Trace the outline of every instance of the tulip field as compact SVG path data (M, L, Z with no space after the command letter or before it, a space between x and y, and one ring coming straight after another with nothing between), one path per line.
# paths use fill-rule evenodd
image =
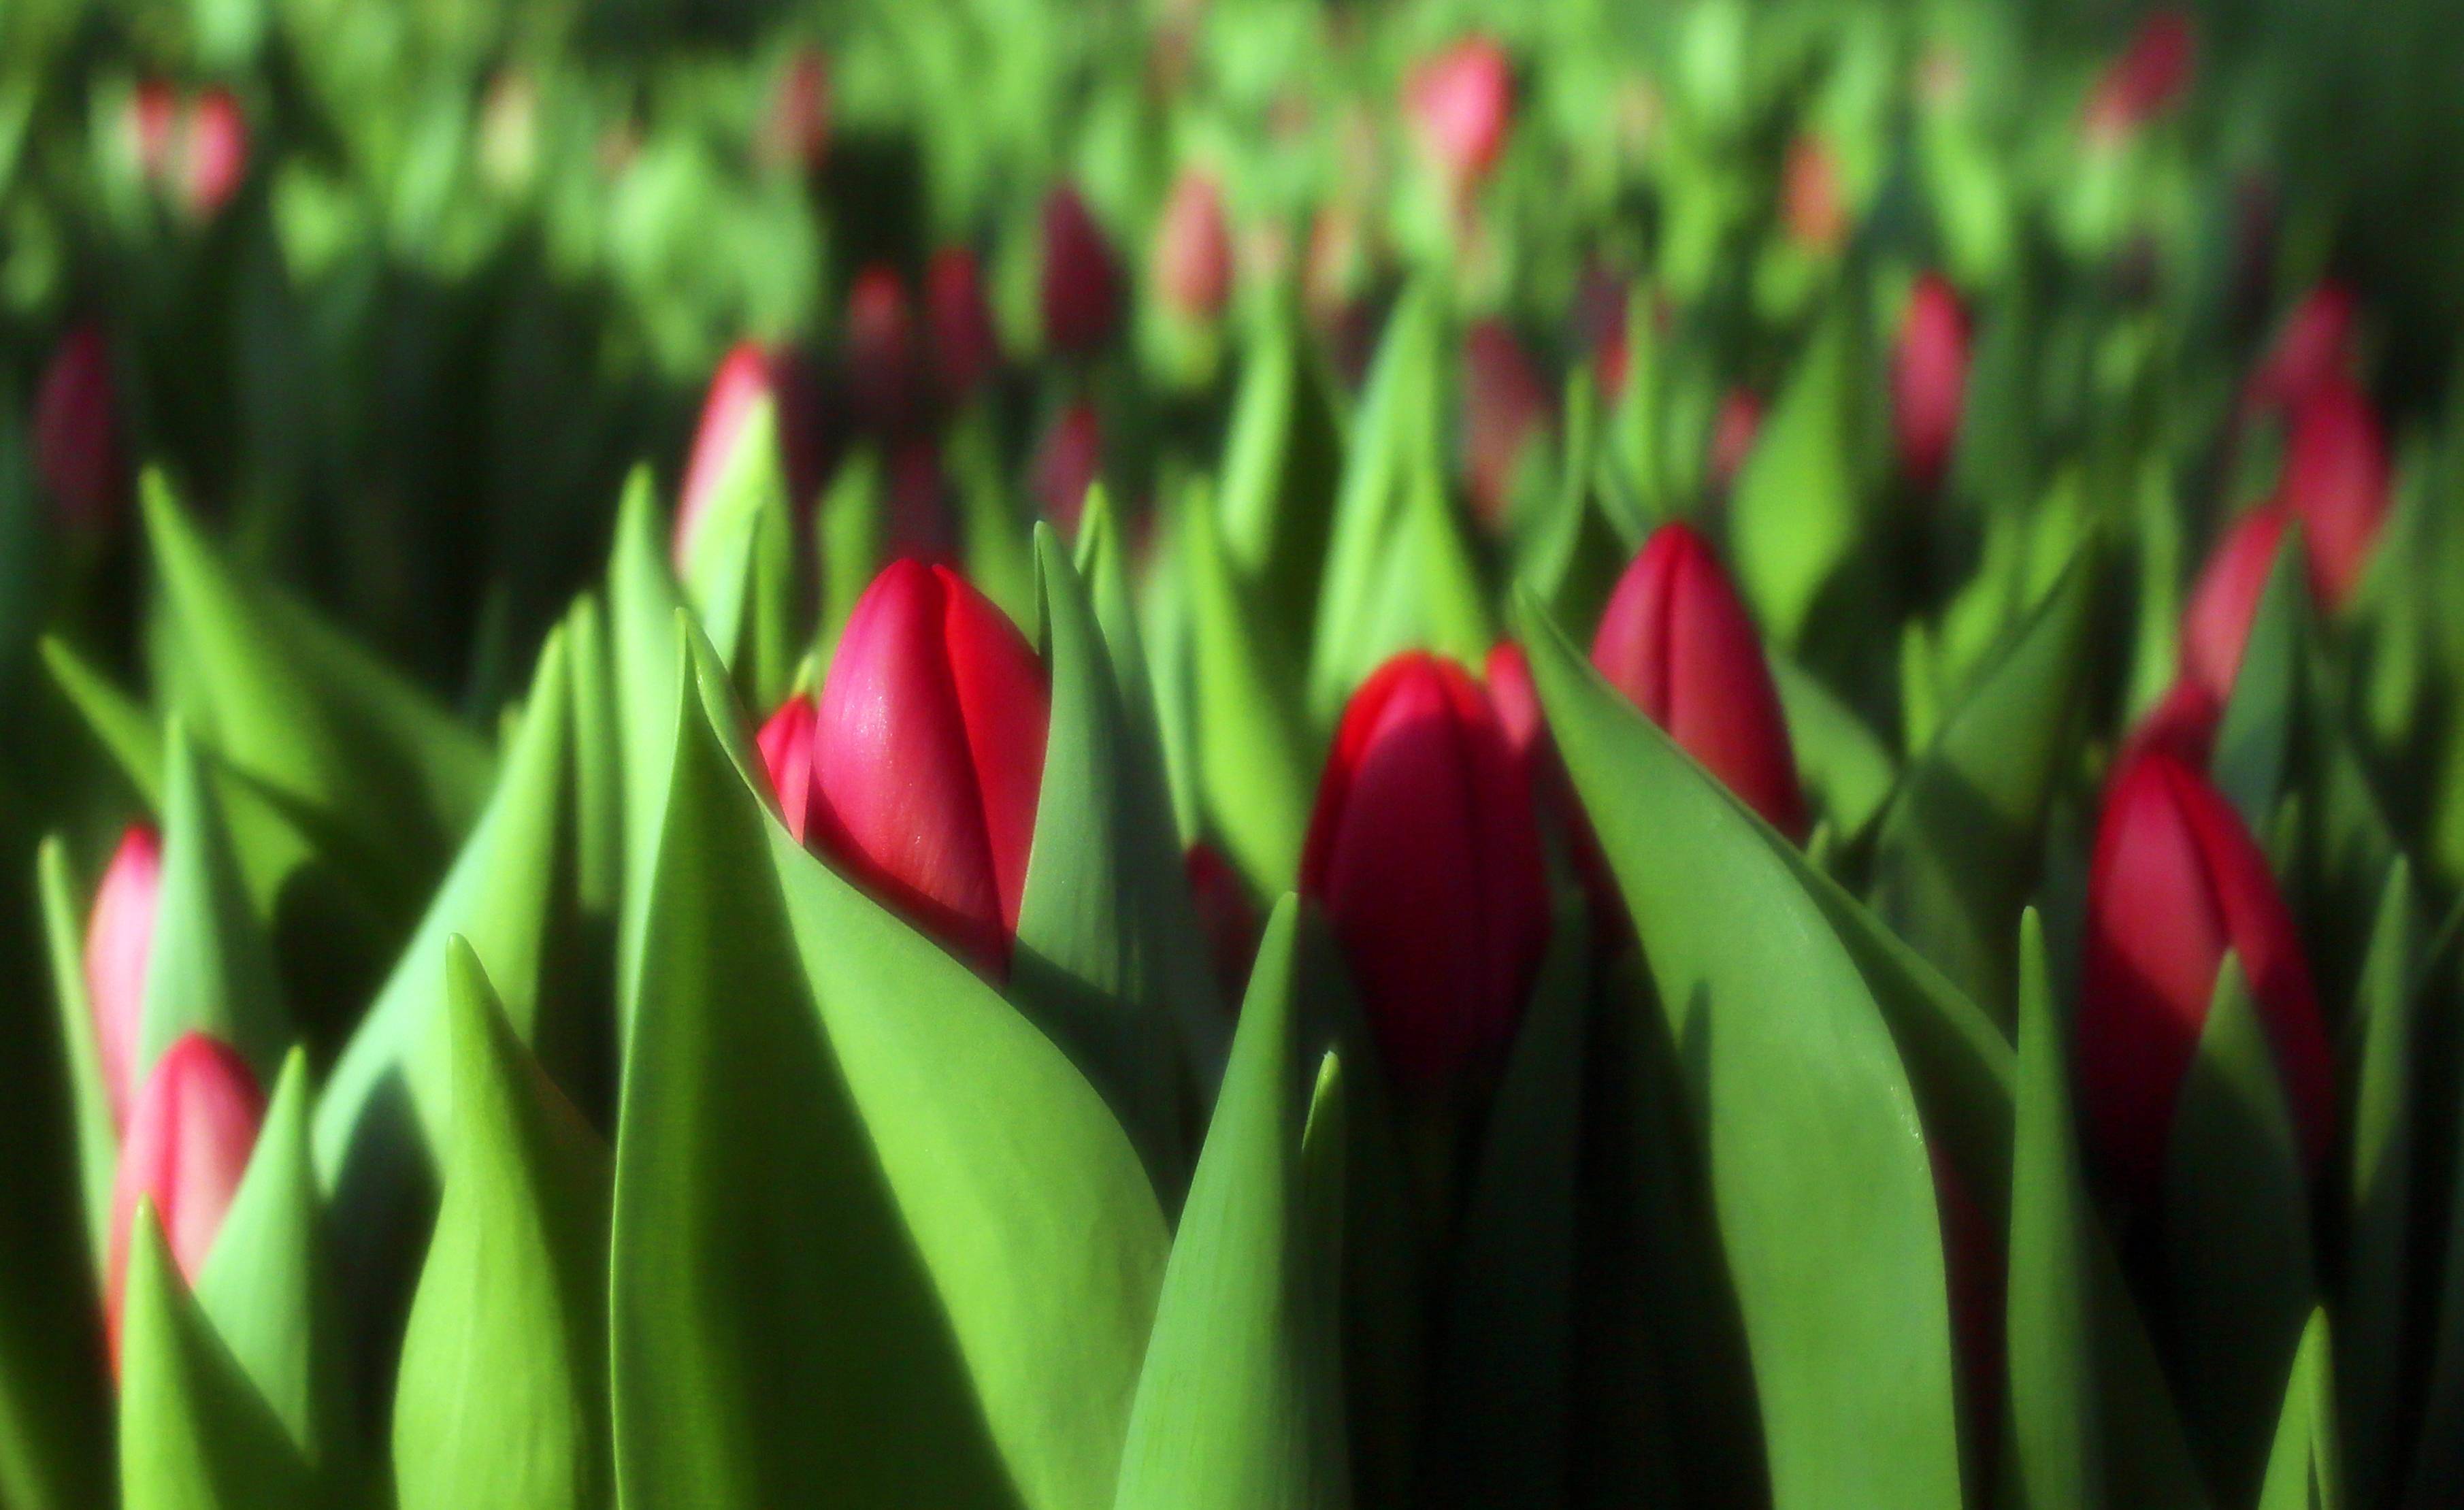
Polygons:
M2441 3L1880 0L0 0L0 1510L2460 1510L2464 1480L2464 31Z

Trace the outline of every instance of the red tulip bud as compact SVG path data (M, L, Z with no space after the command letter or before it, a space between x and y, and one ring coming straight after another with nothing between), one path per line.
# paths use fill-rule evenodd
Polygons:
M2368 395L2349 376L2337 371L2317 384L2294 408L2277 497L2300 519L2321 602L2330 608L2340 606L2357 587L2390 505L2389 464L2384 430Z
M1791 142L1783 164L1780 218L1789 239L1801 248L1819 253L1835 250L1845 240L1851 225L1837 158L1826 140L1808 132Z
M962 247L948 247L935 253L927 267L925 284L925 317L935 378L941 402L954 407L963 403L992 373L1000 361L999 341L974 253Z
M33 444L36 469L63 526L81 533L105 530L122 514L128 495L128 471L121 444L116 392L105 338L98 324L80 322L60 338L43 373L36 397Z
M2187 676L2174 685L2130 735L2113 767L2117 773L2132 764L2139 755L2159 749L2195 770L2207 769L2223 714L2223 704L2206 685Z
M988 974L1005 977L1022 902L1040 791L1049 710L1047 675L1038 656L1001 611L948 568L899 559L886 568L858 602L843 633L823 688L813 747L812 842L862 883Z
M2161 1186L2178 1091L2198 1048L2223 956L2234 952L2271 1042L2301 1145L2315 1162L2332 1132L2332 1071L2328 1045L2295 926L2259 852L2228 801L2194 769L2156 750L2118 774L2107 794L2090 868L2084 966L2075 1044L2084 1119L2101 1154L2135 1194L2145 1197Z
M1043 258L1041 291L1045 338L1054 350L1068 356L1087 356L1103 346L1116 324L1120 276L1107 239L1075 189L1064 184L1053 188L1045 198L1042 219Z
M118 1356L125 1269L133 1221L141 1200L152 1199L179 1270L191 1282L202 1267L245 1172L264 1113L265 1101L252 1071L231 1049L201 1034L189 1033L173 1043L159 1060L133 1106L121 1146L114 1191L106 1290L106 1322L115 1366Z
M1388 662L1352 697L1324 770L1302 861L1301 889L1323 904L1353 971L1364 1010L1388 1069L1404 1094L1419 1098L1441 1091L1465 1070L1494 1063L1511 1040L1547 940L1550 904L1530 797L1496 713L1478 685L1459 666L1425 653L1409 651Z
M1725 393L1715 417L1708 447L1709 480L1715 491L1724 491L1731 485L1751 450L1764 417L1765 405L1759 396L1750 390L1739 386Z
M2329 381L2349 374L2354 359L2353 342L2357 317L2357 299L2350 286L2330 279L2310 290L2285 320L2262 361L2250 377L2245 405L2255 412L2291 408Z
M1065 535L1074 536L1088 489L1097 480L1101 469L1104 438L1098 414L1090 404L1080 402L1067 405L1056 415L1038 447L1033 465L1033 490L1045 514Z
M162 861L160 838L152 827L140 823L127 827L97 890L85 940L84 974L103 1080L115 1126L123 1127L137 1087L134 1083L146 974L152 948L160 893Z
M758 733L757 747L788 831L800 843L806 841L812 786L812 767L818 711L813 698L799 692L782 704Z
M1488 175L1504 149L1515 102L1511 63L1500 44L1486 35L1473 35L1459 41L1419 67L1406 84L1404 106L1419 137L1459 195L1466 193Z
M1476 516L1493 530L1502 530L1511 503L1514 480L1530 448L1543 441L1554 419L1551 390L1510 329L1500 319L1488 318L1476 321L1466 334L1461 401L1470 498Z
M245 180L250 151L250 138L245 114L237 98L224 88L209 88L199 96L190 111L180 188L182 202L196 220L210 220L231 201Z
M2124 143L2138 129L2173 106L2189 87L2196 66L2197 38L2193 21L2185 11L2165 9L2148 13L2123 53L2113 61L2092 88L2082 111L2082 127L2090 142L2108 146Z
M877 434L900 432L913 418L916 385L913 316L896 270L885 264L871 264L858 274L849 291L846 325L847 360L850 395L861 421Z
M1261 936L1263 924L1243 880L1221 851L1202 841L1189 845L1184 857L1185 873L1199 928L1207 947L1209 959L1227 1003L1236 1007L1244 990Z
M147 181L158 186L173 181L173 159L179 128L180 99L171 83L160 78L146 78L134 87L127 117L130 137L140 171Z
M1969 355L1969 319L1956 293L1941 275L1929 273L1917 279L1900 332L1891 373L1895 423L1902 460L1910 475L1926 489L1938 488L1948 466L1961 425Z
M806 46L794 52L775 85L758 144L760 157L770 164L798 166L806 172L817 172L825 164L831 131L831 88L827 60L819 50Z
M2197 684L2219 706L2229 699L2245 646L2291 515L2280 504L2255 508L2232 526L2218 543L2192 590L2181 633L2181 663L2185 679Z
M1595 641L1592 658L1602 673L1685 750L1768 821L1793 839L1803 840L1808 821L1785 718L1754 627L1709 548L1688 526L1672 522L1656 530L1613 591Z
M821 483L822 463L818 439L812 428L813 390L802 362L792 351L744 340L731 348L711 382L682 485L673 542L673 558L679 572L687 571L701 526L732 464L746 425L761 399L772 402L776 438L792 502L799 510L812 502Z
M1509 640L1493 645L1485 660L1484 670L1489 698L1517 763L1529 771L1534 769L1534 762L1546 758L1551 750L1549 732L1523 647Z
M1218 185L1208 173L1189 167L1177 178L1158 223L1154 256L1155 283L1167 306L1179 317L1194 321L1211 321L1221 314L1229 295L1234 266L1231 239Z

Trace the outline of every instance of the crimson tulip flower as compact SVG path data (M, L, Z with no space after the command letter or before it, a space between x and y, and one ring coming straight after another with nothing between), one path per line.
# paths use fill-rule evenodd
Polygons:
M210 220L235 196L245 180L249 162L251 140L245 113L238 99L229 90L217 87L201 92L189 113L179 190L182 204L198 221Z
M2246 644L2292 514L2280 505L2267 505L2253 510L2226 531L2195 583L2183 621L2180 655L2184 679L2197 685L2219 709L2230 697Z
M704 522L740 446L746 427L761 400L772 404L775 434L791 503L800 510L813 502L822 482L823 459L813 426L813 388L801 360L790 350L744 340L732 347L712 379L681 487L671 555L679 574L688 572Z
M106 340L99 324L84 322L71 327L58 340L41 376L34 408L33 440L35 469L63 525L82 532L106 529L123 512L129 492L129 471L121 435L119 405Z
M1214 177L1194 166L1183 170L1175 183L1158 222L1153 258L1156 286L1167 307L1184 320L1210 322L1221 314L1229 298L1233 271L1233 248L1220 190Z
M2297 405L2326 382L2348 373L2354 359L2353 344L2359 303L2351 287L2331 279L2309 290L2287 317L2250 380L2245 395L2246 407L2258 412L2285 409Z
M2082 109L2081 125L2090 142L2108 147L2125 143L2142 127L2171 108L2188 92L2196 69L2198 42L2194 22L2186 11L2168 8L2149 12L2123 51L2096 81Z
M1749 388L1733 387L1723 396L1714 420L1707 449L1708 479L1715 492L1724 492L1731 485L1751 451L1764 419L1765 405L1760 396Z
M141 1200L152 1200L181 1275L193 1282L214 1242L247 1168L265 1111L265 1100L253 1072L231 1048L200 1033L188 1033L167 1047L137 1097L122 1140L114 1189L106 1281L106 1322L113 1359L117 1365L131 1228Z
M999 339L975 255L966 248L953 246L936 252L928 264L925 276L925 324L935 382L940 401L953 408L963 404L990 377L1000 362Z
M898 559L883 570L853 609L824 682L812 743L809 841L865 886L992 977L1005 977L1023 899L1042 777L1049 711L1048 675L1034 650L997 606L947 567Z
M1476 516L1492 530L1502 530L1512 499L1512 484L1530 449L1543 441L1555 417L1552 397L1536 365L1505 321L1486 317L1474 323L1465 335L1461 405L1470 499Z
M1104 440L1101 423L1094 406L1083 401L1068 405L1057 414L1039 444L1032 465L1032 489L1046 516L1067 535L1074 536L1087 492L1100 475Z
M1793 840L1802 840L1809 826L1788 729L1763 649L1750 620L1705 541L1688 526L1674 521L1656 530L1614 589L1595 637L1592 659L1603 674L1682 747L1763 818Z
M2187 676L2178 680L2132 732L2114 766L2117 772L2126 768L2137 755L2149 750L2162 750L2195 769L2207 769L2225 706L2203 682Z
M2161 1189L2176 1102L2200 1042L2221 963L2229 950L2236 956L2268 1038L2301 1147L2315 1165L2332 1134L2334 1090L2329 1046L2295 924L2258 850L2230 803L2199 772L2163 750L2150 750L2118 773L2106 795L2091 863L2081 993L2074 1046L2085 1125L2104 1162L2137 1197Z
M1117 322L1121 280L1111 249L1078 192L1068 185L1056 186L1045 198L1042 214L1041 302L1047 343L1064 355L1082 357L1093 353L1108 341Z
M878 262L864 269L856 277L848 294L846 323L846 359L850 397L863 423L877 435L901 432L913 416L917 383L914 322L907 295L895 268Z
M2332 609L2344 603L2359 583L2391 504L2387 446L2382 424L2366 392L2347 374L2334 371L2311 389L2294 407L2276 497L2301 521L2317 584L2325 605Z
M1347 708L1323 773L1301 863L1301 890L1323 905L1348 961L1380 1055L1402 1094L1417 1101L1439 1096L1463 1074L1496 1063L1512 1039L1548 939L1549 904L1539 839L1528 788L1490 700L1466 671L1447 660L1414 650L1388 661L1356 691Z
M1969 357L1970 333L1969 316L1952 286L1938 274L1927 273L1917 280L1899 332L1891 371L1894 418L1901 458L1909 474L1927 490L1939 487L1951 458L1961 427Z
M152 951L161 889L162 855L159 834L148 824L127 826L99 886L88 922L83 961L89 1010L92 1014L102 1076L115 1126L124 1127L132 1099L146 975Z
M812 787L812 763L819 709L810 694L799 693L791 695L765 722L757 736L757 748L789 833L801 843L807 839Z
M1460 40L1420 66L1406 82L1404 105L1418 134L1460 198L1486 178L1505 149L1514 107L1512 65L1502 46L1491 37L1476 34Z

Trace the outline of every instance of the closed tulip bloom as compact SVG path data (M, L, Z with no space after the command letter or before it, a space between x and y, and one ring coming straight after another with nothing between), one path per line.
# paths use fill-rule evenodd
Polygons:
M806 840L812 786L812 760L818 711L811 696L798 692L781 705L759 732L756 745L789 832L800 843Z
M1407 82L1404 105L1416 131L1459 195L1466 192L1485 178L1503 153L1515 103L1511 63L1501 45L1486 35L1473 35L1457 42L1419 67Z
M1707 448L1708 477L1714 491L1724 491L1732 484L1751 451L1764 417L1765 405L1760 396L1749 389L1736 386L1724 395L1716 414Z
M1773 826L1793 840L1804 838L1808 821L1788 730L1763 649L1752 624L1706 543L1689 527L1673 521L1655 532L1614 589L1595 640L1592 659L1603 674L1689 754Z
M2310 290L2286 318L2263 359L2252 375L2245 397L2249 407L2262 412L2292 407L2330 380L2349 374L2353 360L2353 341L2358 314L2356 296L2348 285L2330 279Z
M1178 317L1193 321L1211 321L1221 314L1230 295L1233 268L1232 242L1218 185L1211 175L1196 167L1184 169L1175 183L1158 223L1154 256L1155 282L1166 305Z
M808 379L794 353L745 339L730 349L711 382L682 483L673 543L673 558L679 573L687 571L710 509L734 461L748 422L762 399L772 403L775 433L791 502L801 509L811 502L821 483L821 451L811 425L813 396Z
M858 274L849 291L846 322L846 356L849 394L862 422L876 434L899 433L914 416L917 382L914 321L907 295L894 267L874 263Z
M2229 700L2251 628L2292 514L2279 505L2255 508L2233 524L2219 541L2192 589L2182 628L2180 657L2184 679L2198 685L2218 707Z
M925 323L934 379L940 402L952 407L962 404L992 375L1000 361L999 339L976 258L965 247L947 247L935 253L928 264L925 278Z
M2162 750L2194 769L2207 769L2223 715L2223 703L2202 683L2187 676L2177 681L2131 733L2115 764L2116 773L2127 768L2138 755L2150 750Z
M118 402L107 344L99 325L89 322L73 326L60 338L41 377L34 409L33 439L35 468L62 525L89 533L108 528L126 507L129 474L121 433Z
M1087 493L1101 472L1104 438L1100 420L1092 405L1081 401L1066 406L1055 417L1038 446L1032 468L1032 490L1044 512L1066 535L1074 535Z
M211 220L236 194L246 179L250 154L250 135L245 113L236 97L224 88L209 88L199 95L189 114L179 191L183 205L196 220Z
M1108 342L1117 321L1120 277L1110 245L1075 188L1062 184L1046 194L1042 210L1042 247L1041 299L1046 341L1057 351L1069 356L1089 356Z
M1780 196L1780 219L1790 240L1809 252L1826 252L1837 249L1846 238L1851 223L1836 154L1823 137L1808 132L1791 142L1784 160Z
M2111 147L2126 142L2143 126L2171 108L2187 92L2194 76L2197 57L2197 35L2192 18L2181 9L2161 9L2147 14L2124 50L2096 81L2082 109L2082 127L2090 142Z
M152 827L139 822L125 829L97 892L86 932L83 972L104 1084L115 1126L123 1127L136 1089L134 1080L145 982L157 919L161 884L162 857L160 837Z
M1894 354L1891 376L1895 426L1902 462L1911 476L1926 489L1938 488L1948 467L1961 427L1969 357L1969 323L1967 312L1947 279L1930 272L1918 279L1903 317Z
M2337 371L2319 383L2294 408L2277 496L2301 521L2321 602L2331 609L2342 605L2358 586L2391 502L2387 443L2375 408L2366 392L2350 376Z
M1201 841L1188 846L1184 856L1185 876L1210 963L1227 1004L1236 1008L1244 990L1261 938L1263 924L1243 880L1225 856L1213 845Z
M901 559L887 567L860 599L842 636L822 689L812 757L811 842L870 890L992 977L1005 977L1024 886L1042 777L1049 710L1048 679L1039 657L1001 610L948 568Z
M2262 856L2228 801L2198 772L2163 751L2144 753L2111 783L2100 822L2089 877L2085 954L2075 1050L2084 1118L2101 1156L2135 1197L2160 1190L2178 1094L2201 1039L2221 963L2228 951L2235 954L2269 1039L2300 1145L2315 1164L2332 1133L2333 1089L2329 1048L2293 917L2280 898Z
M1401 1092L1415 1100L1437 1096L1468 1071L1495 1064L1512 1039L1548 938L1549 902L1531 799L1496 713L1477 683L1455 664L1419 651L1390 660L1356 691L1345 712L1322 777L1302 862L1301 889L1323 905L1345 954L1382 1059Z
M264 1097L251 1069L231 1048L202 1034L189 1033L165 1049L135 1101L121 1144L113 1196L111 1236L106 1276L106 1319L113 1358L117 1362L125 1270L134 1216L141 1201L151 1198L181 1275L193 1282L206 1260L245 1172L265 1112Z

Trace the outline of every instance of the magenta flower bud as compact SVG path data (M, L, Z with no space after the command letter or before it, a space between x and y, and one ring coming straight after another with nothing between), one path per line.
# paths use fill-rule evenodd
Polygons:
M1731 485L1752 449L1764 419L1765 405L1760 396L1749 388L1733 387L1724 395L1714 419L1707 450L1708 478L1714 492L1724 492Z
M862 423L876 434L901 433L914 417L917 383L914 320L907 295L895 269L878 262L861 271L849 290L846 321L847 364L850 395Z
M133 1222L140 1201L151 1199L181 1275L192 1282L203 1266L247 1169L265 1112L265 1100L251 1068L231 1048L202 1034L189 1033L166 1048L136 1099L122 1140L112 1202L111 1236L106 1274L106 1323L112 1356L117 1367L126 1264Z
M2343 605L2358 586L2391 504L2387 443L2374 405L2362 386L2343 372L2330 372L2295 405L2276 497L2300 519L2321 602L2331 610Z
M1549 900L1531 799L1497 714L1478 685L1460 666L1422 652L1406 652L1388 662L1356 691L1346 711L1322 777L1301 864L1301 890L1323 905L1350 966L1373 1035L1397 1088L1414 1100L1438 1096L1466 1073L1496 1065L1513 1038L1549 935Z
M1493 532L1502 532L1512 501L1513 482L1530 449L1544 441L1555 419L1551 392L1513 333L1501 319L1487 318L1474 322L1465 337L1461 402L1470 500L1475 515Z
M87 928L84 956L85 981L102 1075L115 1127L123 1128L137 1088L134 1083L146 978L158 912L162 866L161 838L149 824L134 823L124 831L96 894Z
M688 573L701 527L735 459L748 422L763 399L772 405L776 440L792 504L801 512L813 501L822 481L821 449L813 426L813 388L804 367L792 351L744 339L731 348L714 376L704 405L681 488L673 541L673 559L679 573Z
M1187 847L1183 865L1197 917L1213 970L1227 1004L1238 1009L1261 939L1263 924L1242 876L1219 849L1201 841Z
M2245 394L2245 406L2255 413L2292 409L2321 385L2350 373L2354 363L2354 339L2358 318L2357 297L2350 286L2330 279L2309 290L2283 323L2263 359L2252 374Z
M2223 957L2235 954L2272 1045L2300 1143L2315 1165L2333 1132L2333 1069L2328 1043L2293 917L2278 895L2265 860L2227 799L2196 771L2163 751L2150 751L2117 775L2108 791L2090 864L2084 969L2074 1042L2084 1122L2103 1159L2136 1198L2160 1190L2180 1087L2198 1049Z
M818 711L811 696L800 693L790 696L764 724L757 735L757 747L788 832L800 843L806 842L813 783L812 769Z
M2160 750L2197 771L2207 769L2221 722L2224 706L2204 683L2187 676L2175 683L2130 734L2114 764L2115 773L2126 768L2142 754Z
M1787 725L1755 628L1705 541L1685 524L1671 521L1653 534L1613 591L1595 640L1592 658L1604 676L1701 764L1778 830L1801 842L1809 825Z
M2090 142L2108 147L2123 144L2146 124L2174 106L2190 86L2198 58L2195 24L2187 11L2161 8L2147 14L2123 54L2113 61L2093 87L2082 109L2082 128Z
M139 82L132 93L127 113L128 136L140 172L148 183L158 186L171 183L175 178L173 159L180 131L180 101L177 92L167 80L151 77Z
M1045 513L1065 535L1074 536L1088 490L1098 478L1102 463L1104 440L1100 419L1091 404L1081 401L1068 405L1056 415L1038 447L1033 464L1032 484L1034 492Z
M1404 105L1415 131L1460 198L1487 178L1506 146L1514 106L1512 65L1503 48L1490 36L1475 34L1462 39L1421 65L1406 83Z
M1168 309L1183 319L1208 323L1221 315L1230 295L1233 272L1233 247L1220 190L1213 177L1199 168L1185 168L1175 182L1158 223L1153 256L1156 287Z
M1891 376L1895 426L1902 461L1910 476L1928 491L1939 487L1950 462L1962 422L1970 340L1969 319L1955 291L1941 274L1929 273L1918 278L1904 315L1894 354Z
M935 253L927 267L925 281L925 317L935 382L942 404L954 407L962 404L993 374L1000 361L999 339L974 254L963 247L948 247Z
M212 219L235 196L246 178L250 155L250 135L246 116L235 95L218 86L202 91L190 109L180 186L180 200L192 217L202 222Z
M2232 526L2218 543L2192 590L2182 626L2180 657L2184 680L2196 684L2219 709L2229 700L2251 628L2292 514L2280 505L2272 504L2254 509Z
M1043 662L1000 609L948 568L900 559L884 570L857 603L840 641L822 690L812 751L811 843L869 888L994 979L1006 976L1034 833L1049 714L1049 688Z
M108 531L123 513L129 494L129 471L121 437L119 408L107 344L99 325L83 321L62 334L40 379L34 410L33 442L35 468L63 527L79 534Z
M1065 356L1081 357L1092 354L1110 339L1118 318L1120 277L1110 244L1076 190L1067 184L1055 186L1045 198L1042 216L1043 257L1041 294L1045 340Z

